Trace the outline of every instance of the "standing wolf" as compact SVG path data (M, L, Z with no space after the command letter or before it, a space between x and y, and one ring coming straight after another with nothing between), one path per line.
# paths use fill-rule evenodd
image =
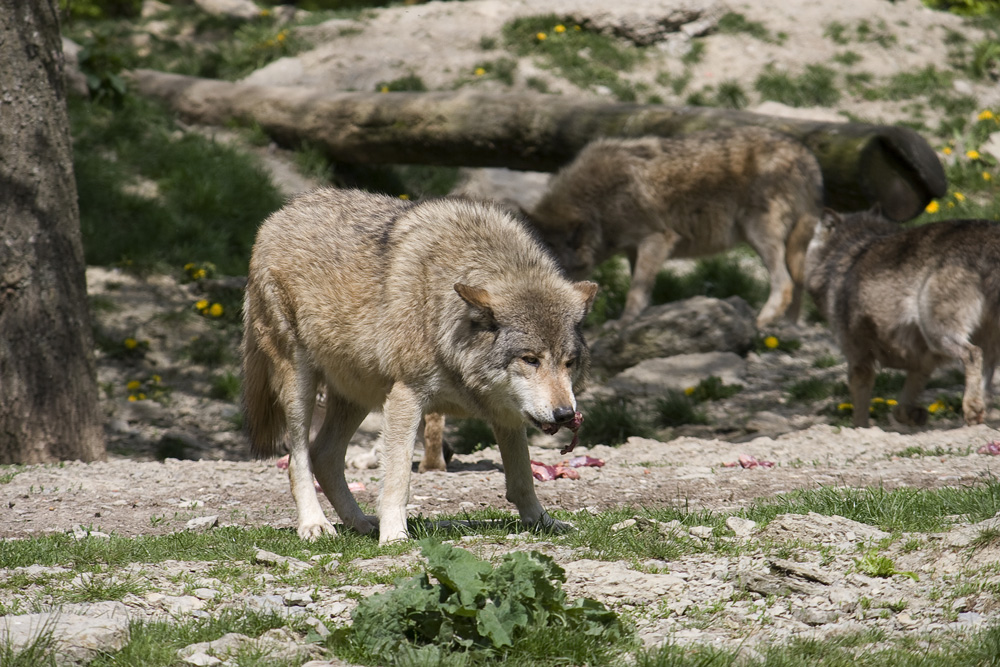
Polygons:
M810 151L790 137L762 127L743 128L695 133L678 138L599 139L586 146L574 161L554 176L545 195L528 215L570 276L579 279L589 274L597 264L618 253L625 252L631 264L632 280L621 320L623 324L637 317L648 304L657 274L668 257L697 257L726 251L744 240L760 255L770 275L770 294L758 317L758 325L764 326L787 312L791 319L797 319L802 289L804 253L822 207L822 181L818 163Z
M924 424L928 412L916 403L932 371L945 361L958 359L965 370L964 417L968 424L982 423L990 393L994 368L1000 353L1000 224L984 220L953 220L906 229L868 212L842 216L827 211L809 246L806 261L807 289L826 318L848 361L848 377L856 427L867 426L871 395L877 364L908 371L894 416L903 423Z
M276 455L287 428L290 449L289 478L298 514L298 534L305 539L335 530L322 512L312 481L313 472L343 523L364 534L379 529L380 544L406 538L406 507L414 443L422 415L433 412L476 415L492 424L506 472L507 498L516 506L524 524L561 528L542 508L534 492L525 428L531 422L550 435L562 426L579 427L575 398L590 364L580 326L598 289L594 282L567 282L552 259L521 222L498 206L456 199L439 199L416 203L356 191L321 189L293 200L262 223L251 256L245 302L245 330L243 343L244 405L252 452L257 456ZM344 471L347 443L367 413L382 406L385 444L377 520L362 513L347 486ZM318 383L327 386L326 417L311 446L308 435Z

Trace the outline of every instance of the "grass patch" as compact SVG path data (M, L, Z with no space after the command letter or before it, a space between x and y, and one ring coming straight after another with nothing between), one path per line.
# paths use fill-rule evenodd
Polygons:
M718 21L716 27L719 32L725 34L744 34L766 42L779 42L772 36L770 32L762 22L748 20L743 14L736 12L726 12Z
M814 401L826 399L833 395L835 390L835 382L830 380L815 377L798 381L789 386L788 393L791 399L797 401Z
M77 183L84 250L88 264L125 266L143 273L198 261L212 262L223 274L245 275L250 249L259 223L283 202L266 173L248 156L195 133L176 134L177 128L169 115L159 107L139 98L127 97L119 110L70 98L69 108L74 142L74 167Z
M592 403L585 408L586 418L578 434L580 443L587 446L602 444L612 446L624 443L630 436L645 437L652 435L652 429L636 412L628 401L622 398L611 398Z
M212 398L229 401L233 401L239 397L241 389L241 380L239 375L230 371L226 371L213 377L209 394Z
M612 257L596 267L589 278L598 283L599 289L592 308L585 321L585 326L598 326L607 321L619 318L623 312L630 283L630 276L628 264L622 257Z
M637 98L634 86L620 75L630 70L646 56L642 49L617 39L588 30L554 14L517 18L503 25L502 34L506 46L519 56L534 56L542 66L555 70L564 78L583 89L592 89L597 86L607 87L617 99L624 101L633 101Z
M839 364L842 361L837 357L830 354L825 354L818 357L814 360L813 365L816 368L823 369L830 368Z
M675 427L690 424L708 424L709 420L705 412L696 408L694 400L682 391L671 390L664 396L658 399L655 405L655 422L658 426L667 427Z
M449 420L453 426L449 438L449 442L456 453L463 454L468 454L488 447L495 443L496 438L490 426L483 420L473 418Z
M718 376L710 376L698 382L698 385L688 389L683 392L693 401L698 402L722 400L730 397L743 390L743 385L727 385Z
M766 300L768 292L768 284L748 274L742 268L732 255L720 255L698 260L693 271L683 275L678 275L668 270L661 271L657 276L652 293L652 301L654 305L676 301L701 295L721 299L737 295L747 301L752 307L757 308Z
M822 65L813 64L806 66L805 71L797 76L778 71L770 65L757 77L754 86L763 99L773 100L794 107L821 106L826 107L834 105L840 98L840 93L835 83L835 73L830 69Z

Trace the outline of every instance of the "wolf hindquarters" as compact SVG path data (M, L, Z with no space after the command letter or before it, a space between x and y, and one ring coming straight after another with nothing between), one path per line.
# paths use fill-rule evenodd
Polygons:
M259 456L273 455L287 432L290 483L297 510L299 535L309 539L334 530L321 511L312 480L313 473L344 524L365 534L378 528L380 543L406 538L406 507L414 442L423 414L445 412L484 417L501 438L509 497L527 524L557 527L535 497L527 450L526 422L553 434L576 409L575 395L586 375L590 358L579 328L594 299L596 283L570 283L522 223L498 206L447 198L416 203L361 192L326 189L298 197L266 220L259 231L251 258L245 304L244 399L252 451ZM385 449L377 519L364 515L348 488L344 473L346 446L365 415L379 407L383 408ZM327 386L326 416L314 442L308 440L318 384Z
M869 407L877 365L905 370L907 376L892 415L903 424L925 424L928 412L917 403L933 371L946 361L958 360L966 373L962 415L967 425L981 423L985 417L995 364L1000 356L1000 279L995 268L1000 264L1000 225L986 220L951 220L905 229L867 212L841 216L829 211L817 228L808 250L806 263L808 291L828 321L848 361L848 376L854 410L853 424L861 428L869 424Z

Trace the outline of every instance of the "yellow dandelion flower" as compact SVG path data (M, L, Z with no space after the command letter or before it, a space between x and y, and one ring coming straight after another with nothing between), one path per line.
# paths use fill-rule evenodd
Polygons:
M153 384L160 384L162 380L161 376L155 374L153 375L152 375L150 379Z
M886 401L887 400L881 397L876 397L872 399L872 403L878 404L885 403Z
M980 153L976 150L972 149L967 151L966 154L967 157L972 160L976 160L980 159Z
M125 348L130 350L135 349L138 345L138 341L133 338L126 338L123 342Z
M539 41L543 41L547 39L547 34L544 32L538 32L535 37Z
M989 120L994 118L993 112L989 110L983 110L978 114L977 119L981 121L984 120Z
M128 401L133 402L139 399L134 395L129 395L128 397Z
M935 200L930 202L925 208L926 212L931 214L936 213L940 210L940 206L939 202Z
M207 273L204 269L199 269L193 272L192 277L197 280L202 279L206 277Z
M779 341L777 337L773 336L768 336L763 340L763 344L769 349L776 349L779 345Z
M943 148L942 147L942 152L946 155L950 155L952 152L952 148L947 146Z
M213 317L219 317L223 314L224 310L222 305L218 303L214 303L208 310L209 314Z
M954 195L955 199L960 202L965 201L966 198L964 194L960 192L955 192Z
M277 41L281 42L285 40L287 35L286 31L280 31L276 37Z
M189 271L195 268L195 264L193 263L188 263L183 266L185 271Z
M382 87L381 85L380 92L383 93L387 93L389 92L389 88L387 85L383 85Z
M138 400L146 400L147 396L143 393L139 393L138 396Z
M209 306L209 302L205 299L201 299L195 303L195 308L200 311L206 310Z
M838 405L837 408L840 411L844 411L851 410L853 409L853 405L851 403L847 402L843 402Z
M141 382L137 380L133 380L128 382L126 386L129 391L135 391L141 387Z
M688 387L684 389L684 393L686 396L690 396L694 393L696 388L692 386L693 387Z
M554 27L554 32L559 33L564 33L566 31L566 27L561 24L559 24Z
M990 181L992 177L990 173L988 171L984 171L983 173L982 171L982 177L984 181Z
M941 401L936 401L928 406L928 412L932 414L936 413L940 411L946 407Z
M888 399L886 402L887 405L891 407L898 405L898 401L894 399Z
M481 76L485 75L486 71L483 67L477 67L474 71L474 75L477 76Z
M409 200L410 198L408 194L404 193L399 195L399 199L404 200Z

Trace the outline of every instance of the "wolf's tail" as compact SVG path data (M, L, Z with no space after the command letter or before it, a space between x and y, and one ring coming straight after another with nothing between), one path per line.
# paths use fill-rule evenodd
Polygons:
M270 380L273 370L271 360L261 347L252 322L247 318L242 346L243 379L242 388L242 403L245 427L249 438L252 455L258 458L276 457L281 451L281 447L286 427L285 415ZM246 312L250 312L248 302Z

